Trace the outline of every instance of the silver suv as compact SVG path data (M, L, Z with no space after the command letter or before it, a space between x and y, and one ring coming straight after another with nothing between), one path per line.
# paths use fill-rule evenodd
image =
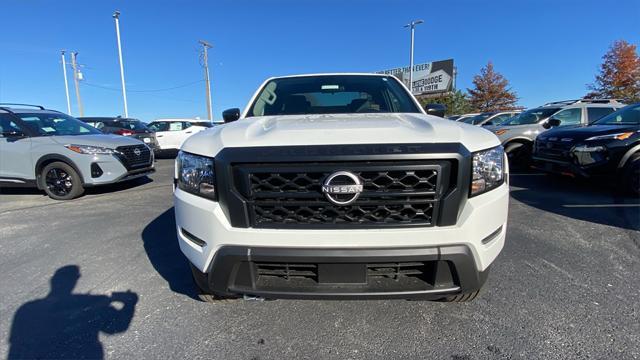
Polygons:
M140 141L129 137L104 134L93 127L63 113L38 106L33 109L24 109L32 105L12 104L0 104L0 187L16 186L37 188L43 190L53 199L62 200L72 199L81 195L86 187L120 182L148 175L154 171L154 159L152 151ZM1 105L19 105L20 109Z
M610 99L579 99L547 103L540 107L530 109L497 126L484 126L496 134L504 147L512 167L524 167L529 164L534 141L538 135L554 126L577 126L589 124L625 106L616 100Z

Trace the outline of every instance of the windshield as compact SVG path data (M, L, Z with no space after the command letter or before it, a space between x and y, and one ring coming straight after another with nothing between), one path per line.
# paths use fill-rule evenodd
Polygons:
M636 104L621 109L602 118L593 123L593 125L640 125L640 104Z
M60 113L18 113L14 115L19 117L29 128L40 136L54 136L101 134L102 132L89 125L82 122L70 116Z
M467 118L466 118L463 120L462 121L468 124L477 124L488 118L494 114L496 113L484 113L478 115Z
M508 120L500 125L506 126L511 125L518 125L535 124L549 117L559 110L561 109L559 108L543 107L545 108L537 108L528 110Z
M139 131L143 131L148 130L148 127L142 122L138 120L131 119L121 120L118 119L114 120L110 120L104 121L104 126Z
M394 77L350 75L324 75L322 76L310 76L274 79L268 82L262 89L247 113L247 117L256 116L308 114L370 113L420 113L420 109L416 105L411 97Z

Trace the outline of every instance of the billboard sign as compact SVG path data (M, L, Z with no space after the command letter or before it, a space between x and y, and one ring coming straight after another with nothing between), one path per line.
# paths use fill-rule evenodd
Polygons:
M413 83L411 88L414 95L442 93L452 91L453 87L453 69L454 71L453 59L419 64L414 64ZM392 69L377 72L377 73L392 75L396 77L409 87L409 66L405 67Z

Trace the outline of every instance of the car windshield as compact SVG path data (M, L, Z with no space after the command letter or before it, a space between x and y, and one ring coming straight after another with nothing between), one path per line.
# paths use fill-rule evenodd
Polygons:
M195 126L197 126L209 128L214 126L214 124L212 122L208 121L201 121L199 122L191 121L191 124Z
M273 79L265 84L249 109L247 116L291 115L306 114L374 113L420 113L420 110L408 93L394 77L380 76L345 75L322 75Z
M139 120L131 119L116 119L112 120L104 121L104 125L109 127L113 127L131 130L139 131L143 131L148 130L148 126Z
M544 107L542 108L537 108L528 110L520 114L515 116L501 124L503 126L516 125L520 125L535 124L542 120L547 118L557 112L561 108L549 107Z
M461 121L468 124L477 124L481 122L496 113L484 113L478 115L467 118Z
M593 125L640 125L640 104L635 104L627 107L623 108L600 119L594 122Z
M60 113L15 113L29 128L40 136L58 136L77 135L100 134L103 132L70 116Z

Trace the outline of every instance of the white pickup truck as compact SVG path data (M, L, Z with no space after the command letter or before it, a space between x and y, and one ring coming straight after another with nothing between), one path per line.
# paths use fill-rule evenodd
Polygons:
M427 115L403 84L392 76L369 74L323 74L269 78L255 94L244 111L233 108L222 113L226 124L191 136L182 146L176 162L174 201L179 246L191 264L193 276L204 300L215 301L246 296L262 298L328 298L337 299L386 298L468 301L476 297L505 241L509 198L507 161L497 136L481 128Z

